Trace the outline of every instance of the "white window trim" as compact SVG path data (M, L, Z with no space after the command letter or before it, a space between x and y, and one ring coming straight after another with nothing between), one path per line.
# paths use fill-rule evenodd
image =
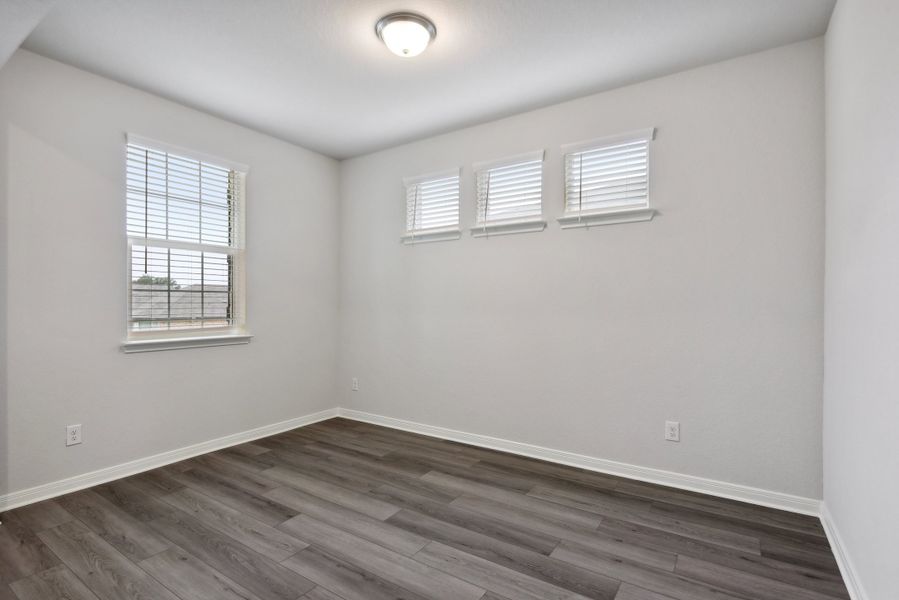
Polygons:
M148 137L127 133L126 136L126 144L132 144L144 146L158 151L176 155L201 162L210 163L223 168L244 173L245 175L249 173L250 167L247 165L214 155L205 153L171 144L153 139Z
M545 150L541 149L536 151L528 152L503 158L473 163L472 167L476 174L481 171L508 166L513 164L540 160L542 162L545 158Z
M408 245L422 243L456 240L461 238L461 226L456 227L438 228L407 231L401 236L400 241L404 244ZM461 179L461 167L451 168L421 175L403 178L404 189L417 184L433 180L447 178L455 176L459 178L459 221L461 225L461 206L462 202Z
M562 145L561 148L564 154L576 153L622 142L642 140L649 142L653 141L655 137L655 128L651 127L618 134L589 139Z
M616 208L604 209L565 214L556 219L562 229L587 228L594 226L651 221L657 212L649 206L624 206ZM622 142L643 140L650 142L654 140L656 131L654 127L561 145L563 156L570 154L586 151ZM565 193L563 189L563 203L565 200ZM647 169L647 177L652 175Z
M594 226L650 221L656 213L654 209L647 207L629 207L625 208L619 208L602 211L595 211L578 214L566 215L556 218L562 229L581 228L588 228Z
M476 238L489 237L497 235L536 232L542 231L546 228L547 222L541 218L540 220L531 220L505 221L482 225L478 225L471 228L471 236Z
M229 332L205 336L199 336L193 335L180 337L172 336L164 338L130 339L123 342L121 346L124 353L134 353L193 348L248 344L254 336L248 333L238 333L225 330ZM195 333L196 329L190 332Z
M428 181L447 178L454 176L460 176L461 180L461 168L458 167L434 172L421 175L403 178L403 182L406 187Z
M497 221L481 224L477 224L477 215L475 215L475 222L470 231L472 237L479 238L510 234L536 232L543 231L546 227L547 222L543 217L543 205L545 189L543 177L545 173L545 165L542 165L541 182L541 215L532 219ZM545 161L545 150L541 149L499 159L475 162L472 166L474 171L476 180L480 172L524 162Z
M193 348L248 344L254 336L246 328L246 316L245 239L240 239L239 246L224 246L186 243L175 240L161 240L136 237L126 235L127 245L126 278L126 321L125 337L119 345L124 353L135 353ZM161 246L173 248L193 249L239 256L239 264L235 270L233 288L241 290L241 301L237 306L236 324L232 327L183 329L174 331L139 332L131 330L127 324L130 311L132 277L130 260L132 244ZM241 185L245 188L240 191L242 202L246 202L246 177L250 170L249 165L126 132L126 145L135 144L198 161L212 164L241 173ZM245 220L245 206L242 207L240 218ZM245 233L245 224L241 224L240 230Z
M461 238L461 228L446 228L440 229L436 228L428 230L421 230L414 232L408 232L401 237L401 242L406 245L422 243L456 240Z

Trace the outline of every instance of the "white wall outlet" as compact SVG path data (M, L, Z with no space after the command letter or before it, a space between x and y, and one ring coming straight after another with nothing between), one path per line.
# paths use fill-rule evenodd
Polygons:
M680 441L680 426L679 422L673 421L666 421L665 426L665 439L669 441L678 442Z
M354 377L352 379L352 391L359 391L359 382L358 378Z
M71 425L66 427L66 446L70 446L80 444L82 443L82 427L79 423L75 425Z

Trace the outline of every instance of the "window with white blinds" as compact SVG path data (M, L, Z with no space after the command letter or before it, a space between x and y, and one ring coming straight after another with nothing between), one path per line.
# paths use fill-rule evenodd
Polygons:
M650 129L576 145L576 147L566 147L569 151L565 156L565 215L578 215L629 208L649 208L649 144L654 132Z
M458 230L460 218L460 178L459 169L439 174L406 179L406 235L446 230Z
M543 151L476 167L477 189L477 209L476 223L478 227L511 222L521 222L538 221L542 218L542 195Z
M129 244L129 294L128 325L129 337L143 333L230 330L243 327L243 199L245 167L242 171L214 159L208 160L173 151L156 143L129 136L126 163L126 227Z

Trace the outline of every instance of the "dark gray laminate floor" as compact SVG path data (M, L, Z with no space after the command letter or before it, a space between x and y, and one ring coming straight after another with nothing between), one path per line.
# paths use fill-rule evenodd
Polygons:
M727 600L827 600L849 598L818 519L609 476L342 419L334 419L6 513L0 531L0 600L289 600L475 599Z

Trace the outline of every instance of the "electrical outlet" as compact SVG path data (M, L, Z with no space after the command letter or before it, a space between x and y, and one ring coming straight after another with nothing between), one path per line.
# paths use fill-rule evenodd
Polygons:
M66 427L66 446L70 446L80 444L82 443L82 427L79 423L75 425L71 425Z
M678 442L680 441L680 426L679 422L673 421L666 421L665 426L665 439L669 441Z
M352 391L359 391L359 382L358 378L354 377L352 379Z

